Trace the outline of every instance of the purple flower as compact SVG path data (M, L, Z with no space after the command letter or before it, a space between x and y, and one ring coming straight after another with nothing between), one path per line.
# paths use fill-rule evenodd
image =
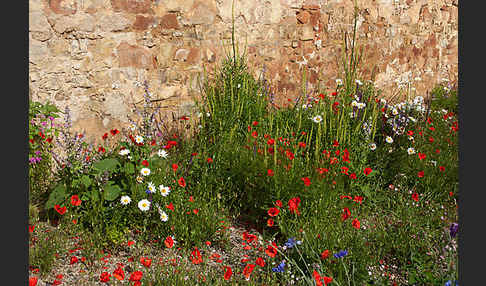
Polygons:
M450 232L451 239L452 237L453 239L456 235L458 231L458 224L456 223L452 223L449 230Z
M337 253L333 255L335 256L333 257L337 258L341 258L347 255L348 253L348 251L346 250L342 250Z

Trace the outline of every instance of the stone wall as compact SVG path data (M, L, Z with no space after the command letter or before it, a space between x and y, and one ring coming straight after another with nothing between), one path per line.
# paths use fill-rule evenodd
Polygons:
M177 111L188 106L198 94L197 82L204 68L210 73L231 49L232 0L29 0L29 85L31 98L43 102L50 100L62 108L69 106L75 128L97 137L111 128L118 128L127 122L127 114L132 112L133 104L143 99L143 90L140 84L147 79L152 94L164 102L164 110ZM301 85L302 73L305 68L309 88L315 88L319 85L334 89L336 78L343 78L340 64L343 33L352 31L354 0L236 0L235 11L236 36L241 50L246 46L250 67L257 75L264 70L279 98L295 97ZM364 49L361 80L374 79L377 87L384 89L384 96L396 96L400 85L410 81L418 94L423 95L441 81L457 82L458 72L458 0L358 0L358 42Z

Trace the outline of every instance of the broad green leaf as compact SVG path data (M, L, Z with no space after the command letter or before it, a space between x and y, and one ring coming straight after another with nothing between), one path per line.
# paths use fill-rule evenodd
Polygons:
M120 195L121 191L120 187L117 185L106 185L104 188L104 198L105 200L112 201L116 199Z
M93 201L93 202L97 202L100 198L99 194L99 190L97 189L93 189L91 193L91 197Z
M56 186L49 196L48 200L46 203L46 209L49 209L54 207L55 205L60 203L65 199L66 195L66 187L62 184L60 184Z
M105 159L97 162L93 164L93 167L101 171L113 171L119 163L116 159L110 158L109 159Z
M90 176L84 175L81 178L81 182L83 183L85 187L89 187L91 184L91 179L88 177Z
M135 170L135 168L133 164L128 162L125 165L126 172L129 174L134 174Z

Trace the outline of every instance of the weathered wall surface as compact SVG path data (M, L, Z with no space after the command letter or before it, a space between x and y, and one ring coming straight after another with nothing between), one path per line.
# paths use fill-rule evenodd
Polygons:
M29 85L31 98L43 102L50 100L62 108L69 105L75 128L96 136L126 123L134 103L143 99L143 89L137 85L147 79L151 92L158 98L163 99L167 110L177 110L190 103L197 94L197 77L205 68L211 72L230 48L232 12L232 0L29 0ZM236 0L235 9L236 35L242 49L246 42L249 62L252 70L258 73L264 68L279 98L294 97L299 90L303 69L306 69L310 89L319 84L334 88L336 78L343 78L339 63L341 57L342 33L352 31L353 0ZM358 0L359 11L358 26L358 39L364 50L361 80L375 79L376 86L383 89L385 97L395 94L399 84L409 80L421 96L444 79L455 82L458 74L458 0Z

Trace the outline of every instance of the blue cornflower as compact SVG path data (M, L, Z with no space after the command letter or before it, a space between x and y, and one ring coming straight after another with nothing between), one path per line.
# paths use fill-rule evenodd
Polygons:
M444 286L452 286L452 280L448 280L445 284ZM456 279L455 283L455 286L458 286L458 281Z
M449 230L450 232L451 239L452 237L453 239L456 235L458 231L458 223L452 223Z
M148 189L144 191L148 194L151 194L151 191Z
M348 251L346 250L343 250L339 251L340 252L334 254L334 257L337 258L341 258L347 255L348 253Z
M273 273L274 272L278 272L279 273L284 272L285 262L286 261L282 261L277 267L272 268Z
M295 238L289 238L287 242L284 245L288 248L293 248L291 247L295 246L296 243Z

